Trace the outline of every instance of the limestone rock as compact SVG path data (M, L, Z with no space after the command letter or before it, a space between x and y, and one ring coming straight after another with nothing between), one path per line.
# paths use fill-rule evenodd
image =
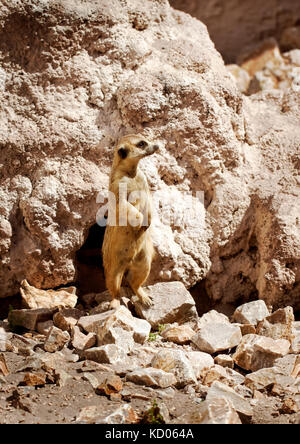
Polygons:
M7 334L4 328L0 327L0 352L5 352L7 347Z
M126 375L126 380L131 381L137 384L153 387L165 388L176 384L177 380L173 373L167 372L161 369L153 368L149 367L147 368L139 368L134 370Z
M72 330L72 345L76 350L83 351L87 349L92 348L96 343L96 334L94 333L90 333L87 335L83 334L77 326L74 326Z
M234 362L240 367L246 370L255 371L267 367L272 367L276 359L284 356L289 352L290 344L286 339L280 339L276 340L258 335L249 334L244 336L241 342L238 346L233 356Z
M114 343L124 348L129 352L134 346L134 341L143 344L148 339L151 328L151 325L145 320L134 317L126 307L122 306L110 313L110 314L102 325L97 328L97 335L98 345L102 345L108 343Z
M210 310L210 311L202 315L197 324L199 328L200 328L210 323L218 324L221 323L230 324L230 322L227 316L222 313L220 313L215 310Z
M63 331L58 328L54 326L49 330L49 331L45 341L44 346L45 351L52 353L53 353L60 350L68 343L70 339L70 335L65 331Z
M246 416L247 417L251 417L253 413L252 408L248 400L245 399L234 391L233 389L226 385L216 380L209 389L206 400L209 401L223 397L232 403L232 405L237 412Z
M123 385L122 381L120 377L116 375L108 375L97 387L97 394L104 394L107 396L111 396L109 395L115 394L121 391L123 387Z
M109 317L113 312L113 310L112 310L102 313L98 314L89 316L85 316L81 317L78 321L78 326L88 333L92 332L93 333L97 333L98 328L104 324L104 323Z
M214 398L210 400L205 401L200 404L199 409L196 415L193 415L192 419L194 423L201 424L241 424L241 421L237 413L233 407L230 401L224 397L220 397L218 398Z
M109 415L97 421L97 424L132 424L137 423L139 419L137 414L129 404L124 404Z
M244 324L250 324L257 325L258 322L262 320L267 316L269 316L269 312L267 306L263 300L251 301L253 302L246 303L238 307L235 311L233 317L235 321Z
M157 328L160 324L165 324L177 322L182 323L190 320L197 319L194 300L191 295L186 289L182 282L169 282L167 283L160 283L147 287L146 289L151 297L152 301L152 305L148 307L139 303L137 299L133 300L137 314L148 321L153 328Z
M243 93L247 93L251 79L251 78L249 74L246 70L239 66L235 64L230 64L226 66L227 69L234 78L240 91Z
M223 367L225 367L233 369L234 365L234 362L231 356L229 355L221 354L217 356L216 356L214 360L215 363Z
M169 373L173 373L177 380L177 387L183 387L188 384L196 383L196 377L192 365L181 350L176 350L172 349L168 350L166 349L158 352L153 358L151 362L152 367L157 368Z
M94 347L84 351L83 356L86 359L97 362L97 363L118 364L124 363L126 356L126 354L122 348L120 348L114 344L109 344L98 347Z
M73 308L67 308L69 309L64 309L59 311L54 315L53 320L54 324L56 327L62 329L60 330L71 332L73 327L78 324L78 320L82 317L83 313L83 312L77 309Z
M46 383L46 375L41 373L27 373L24 375L24 379L23 381L24 385L29 386L44 386Z
M12 310L9 314L8 318L11 325L25 328L29 330L35 330L38 323L47 321L52 319L54 313L55 313L56 309L38 308L40 309L31 309L33 310L28 309Z
M198 380L201 376L203 369L207 369L214 365L214 361L210 354L198 351L189 351L185 353L188 360L191 364L193 368L196 377Z
M208 369L204 369L201 375L203 384L208 386L212 385L214 381L218 381L230 386L234 388L238 385L244 384L244 376L237 372L232 369L223 367L217 364L216 364Z
M278 368L274 367L264 368L249 374L245 376L245 385L253 390L263 391L271 387L275 384L281 386L283 390L283 392L286 391L287 386L293 385L295 381L293 377L283 374Z
M47 335L49 331L54 325L53 321L51 320L47 320L49 321L41 322L37 323L36 327L36 331L43 335L47 336Z
M267 317L262 321L258 323L257 328L257 334L275 339L287 339L291 344L296 336L293 325L294 321L294 316L292 307L285 307L276 311L271 315Z
M226 350L234 347L238 345L242 338L240 328L226 323L219 323L215 324L209 323L204 326L200 328L196 334L192 339L192 342L202 351L210 353L214 353L220 351Z
M34 309L44 308L67 307L74 308L77 302L76 289L75 287L70 287L62 289L56 291L52 290L43 291L45 290L38 289L32 286L24 279L21 284L20 292L23 300L27 308Z
M195 331L188 325L184 324L182 325L171 326L162 331L161 335L165 340L176 343L177 344L185 344L191 342L192 337L195 335Z

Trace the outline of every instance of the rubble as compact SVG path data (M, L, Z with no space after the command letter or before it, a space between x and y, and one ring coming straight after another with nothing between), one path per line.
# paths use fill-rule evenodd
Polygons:
M241 421L231 402L224 397L220 397L204 401L200 404L199 408L198 413L193 415L193 422L199 424L241 424Z
M71 340L72 345L76 350L81 351L94 347L97 341L97 337L95 333L90 333L86 335L81 332L79 328L80 327L74 326L72 330L72 335L71 333L72 342Z
M165 370L149 367L147 368L139 368L134 370L126 375L126 380L134 382L134 383L144 385L150 387L162 388L166 388L177 384L177 379L173 373L164 371Z
M284 356L289 352L290 344L287 340L283 339L273 340L275 339L252 334L244 335L233 356L234 362L240 367L246 370L255 371L267 367L272 367L276 359Z
M282 309L279 309L269 316L262 321L258 323L257 328L257 334L275 339L285 339L292 343L296 336L295 331L293 326L294 320L294 316L292 307L286 307Z
M209 401L223 397L230 401L237 413L241 414L247 417L251 417L253 413L252 408L248 400L245 399L228 386L216 380L211 386L208 391L206 400Z
M210 354L204 352L196 351L190 351L185 353L186 357L193 367L194 373L197 379L201 378L202 371L203 369L207 369L214 365L214 361Z
M151 362L152 367L164 370L165 372L169 372L174 374L177 380L177 387L183 387L188 384L196 383L196 377L192 365L181 350L161 350L154 356Z
M153 329L157 328L161 324L171 324L175 322L182 323L189 321L197 322L197 314L194 300L191 295L182 283L178 281L174 282L164 282L155 284L146 288L152 300L152 305L147 307L139 302L137 298L132 298L136 312L142 318L148 321L151 325Z
M86 332L88 333L92 332L93 333L97 333L98 328L102 326L106 320L112 313L113 315L113 310L110 310L103 313L98 314L89 316L84 316L79 319L77 325L81 328Z
M68 343L70 339L70 335L65 331L63 331L58 328L54 326L49 330L49 331L44 344L44 350L48 352L53 353L60 350Z
M68 307L73 308L77 304L76 287L69 287L58 290L44 290L38 289L32 286L24 279L21 283L20 292L24 303L27 308L32 309L46 308L49 309L58 307L62 307L66 308Z
M270 314L268 308L263 300L256 300L242 305L237 308L234 313L233 316L234 321L243 324L248 324L257 325L258 322L262 320Z
M57 309L40 308L38 309L28 309L12 310L9 314L8 319L11 325L15 327L22 327L28 330L35 330L38 323L47 321L52 320L52 318Z
M67 332L71 333L73 327L77 325L79 319L83 317L83 312L75 308L66 308L68 309L63 309L54 314L53 319L54 325L64 331L69 331Z
M234 367L234 362L231 356L230 355L220 354L214 358L214 362L219 365L223 367L225 367L233 369Z
M216 324L224 323L226 324L230 324L229 318L224 314L218 312L214 310L211 310L206 313L202 315L199 319L197 323L198 328L200 328L206 325L211 323Z
M238 345L242 337L240 328L226 323L208 323L199 329L195 336L192 339L192 341L201 351L209 353L213 353L230 349Z
M114 344L109 344L98 347L94 347L83 352L83 358L94 361L98 363L116 364L120 364L124 362L126 355L125 351L121 348Z
M177 325L172 325L164 330L162 331L161 335L165 340L176 343L177 344L185 344L191 342L192 337L195 335L195 331L188 325L184 324L179 326Z

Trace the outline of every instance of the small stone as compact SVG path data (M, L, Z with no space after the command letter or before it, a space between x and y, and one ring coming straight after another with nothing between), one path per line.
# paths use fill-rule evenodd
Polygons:
M244 376L230 368L223 367L217 364L216 364L209 369L207 369L202 371L202 381L204 385L210 386L215 381L219 381L233 387L239 384L244 384Z
M238 307L235 311L233 315L234 321L243 324L248 324L257 325L258 322L263 320L265 317L269 316L269 312L267 306L263 300L251 301L253 302L246 303Z
M240 328L226 323L219 323L215 324L209 323L199 329L195 336L193 337L192 342L202 351L210 353L214 353L220 351L226 350L234 347L238 345L242 338Z
M102 424L134 424L138 422L139 418L135 411L133 409L129 404L124 404L124 405L120 407L115 411L109 415L97 421L97 423Z
M217 398L223 397L230 401L234 409L239 413L244 415L248 417L252 416L253 412L252 408L248 400L245 399L228 386L216 380L209 389L207 396L207 402Z
M98 328L102 326L106 320L113 312L113 310L111 310L104 313L102 313L90 316L84 316L79 319L77 325L81 328L88 333L90 333L88 332L97 333Z
M37 323L44 322L52 319L53 315L57 309L38 308L40 309L28 309L12 310L9 314L8 318L11 325L15 327L22 327L29 330L35 330Z
M120 348L114 344L108 344L98 347L94 347L90 349L84 351L83 354L84 358L100 363L117 364L123 364L126 358L126 354L123 349Z
M161 369L167 372L174 374L177 380L177 387L183 387L188 384L192 384L197 382L195 374L192 365L181 350L167 350L160 350L153 358L151 362L152 367Z
M247 334L256 334L256 329L255 325L249 324L239 324L241 331L241 332L243 336Z
M31 372L27 373L24 376L23 384L27 386L44 386L46 383L46 376L45 374L37 373L29 373Z
M104 394L107 396L118 393L119 392L123 389L123 385L122 381L120 377L116 375L109 375L101 384L97 386L96 393L99 394Z
M77 309L73 308L68 308L60 311L56 313L55 314L53 318L54 325L58 328L62 329L60 330L71 332L72 328L77 325L79 319L83 316L83 312Z
M53 353L60 350L68 343L70 339L70 336L67 331L63 331L54 326L49 331L44 344L44 350L48 352Z
M257 334L275 339L285 339L292 343L295 338L295 333L293 325L294 321L294 316L292 307L285 307L276 311L271 315L267 317L262 321L258 323L257 328Z
M9 373L10 373L6 363L5 356L3 353L0 353L0 376L2 372L2 375L5 376L5 377L9 375Z
M177 380L173 373L170 373L160 369L148 367L149 368L142 368L136 369L126 375L126 380L131 381L137 384L146 386L151 387L166 388L176 384Z
M49 321L41 322L37 323L36 327L36 331L43 335L47 336L47 335L49 331L54 325L53 321L51 320L47 320Z
M290 344L287 340L283 339L274 340L274 339L256 335L251 334L243 336L241 343L238 346L233 356L234 362L240 367L246 370L255 371L267 367L272 367L276 359L284 356L289 352Z
M9 350L9 346L8 335L4 328L0 327L0 352L10 351Z
M87 335L83 334L77 326L74 326L72 330L72 345L76 350L81 351L91 348L96 344L96 338L97 338L95 333L90 333Z
M210 311L204 314L198 321L198 328L200 328L206 325L211 323L215 324L219 324L221 323L230 324L229 318L224 314L220 313L215 310L210 310Z
M57 307L75 307L77 302L76 289L75 287L70 287L61 289L56 291L54 290L41 290L29 285L29 284L26 280L22 280L21 285L20 291L24 304L30 309L34 309L45 308L49 309Z
M79 372L93 372L97 371L106 372L110 372L111 370L112 369L108 366L103 365L91 360L86 360L81 363L81 367L80 367L76 370Z
M231 356L229 355L221 354L217 356L216 356L214 360L215 363L223 367L227 367L233 369L234 367L234 362Z
M56 385L60 387L64 387L66 385L67 381L71 379L72 377L71 375L66 372L62 369L59 369L55 371L54 374Z
M185 353L188 360L191 364L194 371L194 373L197 379L201 378L202 370L204 369L208 369L212 366L214 365L214 361L210 354L198 351L190 351Z
M283 414L291 414L296 413L300 410L299 409L297 402L293 398L289 397L285 399L282 404L281 409L280 409Z
M142 318L147 320L155 330L161 324L171 324L175 322L182 323L192 320L197 320L197 315L195 307L195 302L192 296L181 282L177 281L175 282L164 282L155 284L150 286L145 289L149 294L152 300L152 305L148 307L140 303L137 298L132 298L136 312Z
M199 406L198 413L193 415L191 423L202 424L241 424L240 418L237 413L234 409L231 402L224 397L219 397L202 402Z
M97 377L90 373L86 372L84 372L83 375L83 379L89 382L95 391L97 389L99 385L99 381Z
M281 390L285 391L287 387L294 384L294 380L291 376L287 376L281 373L280 369L273 367L268 368L264 368L252 373L245 376L245 385L253 390L262 391L273 386L274 385L281 386Z
M178 326L171 326L163 331L161 335L165 340L176 343L177 344L185 344L190 342L192 338L195 334L195 332L189 325L185 324Z

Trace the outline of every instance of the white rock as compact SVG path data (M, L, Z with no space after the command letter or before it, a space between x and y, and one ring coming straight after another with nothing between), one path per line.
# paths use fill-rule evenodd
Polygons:
M70 339L70 335L65 331L63 331L54 326L49 330L44 345L44 350L48 352L53 353L60 350L68 343Z
M83 356L86 359L100 363L117 364L123 364L126 359L126 354L122 348L120 348L114 344L109 344L98 347L94 347L90 349L84 351Z
M220 397L204 401L199 406L198 412L193 416L193 421L198 424L241 424L241 421L237 413L234 409L231 402L224 397Z
M32 286L24 279L21 284L20 292L23 300L27 308L34 309L43 308L68 307L73 308L77 304L76 287L70 287L58 290L44 290L38 289Z
M184 324L179 326L177 325L173 325L166 329L162 331L161 335L165 340L179 344L185 344L190 342L192 338L195 334L195 332L188 324Z
M89 333L90 332L97 333L98 328L102 326L107 319L113 312L113 310L111 310L106 312L94 315L81 317L78 321L78 326L82 328L84 330Z
M210 401L217 398L223 397L230 401L237 412L249 417L251 417L253 413L252 408L248 400L245 399L234 391L233 389L226 385L216 380L209 389L206 400Z
M199 379L201 375L203 369L207 368L207 369L214 365L214 361L210 354L204 352L196 351L190 351L184 353L191 364L193 368L196 378Z
M171 324L175 322L183 323L190 320L196 320L197 316L194 299L182 283L178 281L174 282L165 282L146 287L145 291L147 291L151 297L152 301L152 305L150 307L140 304L137 298L133 298L135 309L138 315L149 322L153 328L157 328L161 324Z
M243 324L250 324L257 325L258 322L261 321L270 314L268 308L263 300L251 301L253 302L246 303L238 307L235 311L233 317L236 322Z
M87 335L83 334L77 326L74 326L72 330L72 346L77 350L82 351L93 347L96 343L97 338L95 333L90 333Z
M221 354L217 356L216 356L214 360L215 363L223 367L227 367L233 369L234 365L234 362L231 356L229 355Z
M216 324L223 323L230 324L230 322L227 316L214 310L210 310L210 311L204 314L198 321L198 328L200 328L206 325L207 324L212 323Z
M153 358L151 362L152 367L161 369L167 372L173 373L177 380L177 387L183 387L188 384L196 383L196 377L192 365L181 350L167 349L158 352Z
M234 347L238 345L242 338L241 332L240 328L226 323L219 323L215 324L209 323L199 329L195 336L192 338L192 342L202 351L210 353L214 353L220 351L226 350Z
M177 380L173 373L168 373L163 370L149 367L150 368L139 368L134 370L126 375L126 380L131 381L137 384L153 387L165 388L176 384Z

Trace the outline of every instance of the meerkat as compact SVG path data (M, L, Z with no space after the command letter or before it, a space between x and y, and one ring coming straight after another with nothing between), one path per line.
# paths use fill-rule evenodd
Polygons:
M142 286L147 279L149 275L154 254L154 250L151 238L150 228L153 210L151 197L146 177L139 167L140 160L156 152L159 148L158 144L149 142L140 134L123 136L114 148L114 155L109 184L109 190L115 198L115 210L109 206L108 221L105 232L102 250L106 284L112 298L110 308L118 308L120 304L120 290L124 274L128 283L135 294L144 305L151 306L151 299Z

